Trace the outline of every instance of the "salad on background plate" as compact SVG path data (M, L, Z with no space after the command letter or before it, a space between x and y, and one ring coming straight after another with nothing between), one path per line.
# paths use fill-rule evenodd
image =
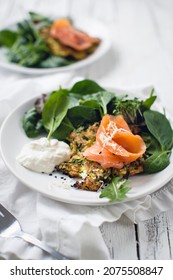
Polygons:
M20 22L13 26L0 31L0 65L6 67L10 66L17 71L21 71L25 69L25 73L33 73L57 70L62 71L66 68L68 70L75 67L79 67L94 61L105 53L109 47L109 39L106 33L105 27L100 23L96 21L88 19L77 19L74 21L69 18L60 18L54 19L32 12L30 12L27 19Z
M171 124L164 111L160 113L156 108L156 96L153 89L148 97L144 100L122 91L104 88L92 80L83 80L76 83L70 88L60 88L49 94L42 94L36 99L30 100L15 110L5 121L1 131L1 152L8 167L22 182L54 199L72 203L94 205L102 205L135 199L153 192L170 180L173 174L171 166L172 162L171 152L173 144L173 134ZM12 155L5 147L5 137L12 137L12 133L16 136L14 152L11 148Z

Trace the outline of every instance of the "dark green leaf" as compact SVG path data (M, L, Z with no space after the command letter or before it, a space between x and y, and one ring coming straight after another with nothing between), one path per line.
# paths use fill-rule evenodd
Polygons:
M130 190L130 187L127 187L128 183L129 185L129 181L124 179L121 178L123 177L115 177L109 185L102 190L101 191L100 198L106 197L110 199L110 202L119 201L125 200L127 192Z
M24 20L22 21L17 24L19 34L21 35L19 36L25 37L28 41L29 42L35 42L39 37L40 39L40 37L37 31L34 27L34 26L31 21L28 20Z
M32 67L38 65L42 60L46 58L48 50L46 45L45 44L42 40L38 40L34 42L24 43L21 42L21 37L19 37L8 53L8 57L11 62L17 63L24 66L28 67Z
M150 97L146 99L146 100L142 102L141 106L143 107L143 111L148 110L149 110L155 101L157 97L154 95L154 88L153 88L150 94Z
M33 138L38 136L46 132L45 131L45 130L42 123L41 114L40 114L37 112L36 112L35 108L32 108L24 115L22 125L23 123L23 128L25 132L28 137Z
M5 46L3 47L11 48L16 40L18 35L18 33L10 30L5 29L5 30L0 31L0 46Z
M83 95L95 93L100 91L104 91L104 89L95 82L91 80L83 80L81 81L80 81L74 84L70 91L71 93L75 93L79 98L83 96Z
M85 126L85 125L93 123L98 121L99 119L100 121L100 117L97 109L96 111L95 109L83 106L77 106L68 110L68 111L67 115L70 120L75 128L78 128L80 126Z
M164 150L169 150L172 148L173 140L173 135L171 126L167 118L162 113L155 111L154 111L149 110L144 112L144 117L146 125L151 134L155 137L160 144L163 151Z
M54 55L50 56L46 59L42 61L41 62L38 66L37 64L37 67L42 68L52 68L65 66L70 64L68 60L62 57L56 56L52 56Z
M79 102L82 104L89 107L93 108L100 109L101 115L102 116L106 114L107 114L107 106L110 101L111 101L115 94L107 91L98 91L100 92L85 95L83 96L81 101Z
M145 143L147 148L147 152L148 154L152 154L156 152L161 152L161 148L159 142L149 133L142 133L141 136Z
M68 118L67 119L67 115L62 121L60 125L55 131L53 134L53 138L54 137L59 140L63 141L67 140L66 139L74 129L74 128L72 124Z
M101 109L99 104L94 100L80 100L80 104L83 106L85 106L91 108L100 110Z
M37 13L30 11L29 14L31 19L33 23L40 26L40 23L42 23L42 27L49 26L51 23L52 25L52 20L51 20L47 17Z
M168 152L155 152L154 154L149 157L149 158L145 160L144 165L144 172L150 174L158 172L164 169L168 166L170 162L169 157L167 153Z
M68 106L69 109L75 107L79 105L79 100L76 98L70 95L69 96L69 108Z
M60 88L58 91L53 93L47 100L44 106L42 114L43 122L45 128L49 130L48 140L51 136L54 132L59 126L66 115L68 108L69 101L68 96L66 92L67 91Z

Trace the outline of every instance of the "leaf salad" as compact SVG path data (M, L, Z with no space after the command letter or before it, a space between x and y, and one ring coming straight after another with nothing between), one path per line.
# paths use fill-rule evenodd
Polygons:
M33 138L44 135L48 135L48 139L53 138L67 142L70 146L72 151L72 155L69 161L63 163L56 167L58 171L78 179L73 187L84 190L100 192L100 198L105 197L109 198L110 202L121 201L125 199L128 192L130 190L129 177L142 173L145 174L151 174L159 172L167 167L170 163L170 157L173 144L173 131L170 123L164 112L162 113L152 109L153 104L157 98L153 89L146 100L141 100L136 97L131 99L125 94L120 96L103 88L93 80L82 80L73 85L71 88L60 88L48 95L44 94L37 99L33 107L24 114L22 121L23 128L26 134L29 138ZM111 132L106 140L98 152L96 159L87 158L86 151L99 148L101 137L107 128L103 127L102 123L109 119L122 121L124 126L118 128L119 122ZM128 135L127 139L124 138L122 146L126 148L128 153L129 142L133 147L132 157L137 154L137 145L133 139L138 140L140 149L144 151L131 160L127 160L123 155L123 162L119 162L121 155L117 153L112 156L111 152L115 145L121 150L120 141L123 134ZM117 136L117 143L107 143ZM113 157L113 165L107 165L110 159L111 162ZM118 157L118 168L114 164Z
M92 37L83 31L78 30L73 24L72 20L67 18L60 18L55 20L33 12L29 12L28 18L18 23L14 30L6 29L0 31L0 47L5 47L7 50L7 57L10 62L26 67L39 68L52 68L66 66L88 57L91 54L96 50L100 43L100 39Z

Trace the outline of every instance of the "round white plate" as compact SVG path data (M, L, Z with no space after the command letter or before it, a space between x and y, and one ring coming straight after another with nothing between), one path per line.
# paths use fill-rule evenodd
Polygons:
M32 107L36 98L32 98L21 105L12 112L6 119L1 127L0 140L0 146L2 157L10 171L22 182L27 186L53 199L73 204L88 205L104 205L109 204L109 200L106 198L99 198L99 192L91 192L72 188L71 185L75 180L56 172L51 176L44 174L36 173L24 168L16 161L16 157L25 143L32 141L25 134L22 127L21 119L25 112ZM173 160L173 156L172 154L170 165L162 171L151 175L137 175L130 178L130 185L131 189L128 194L126 201L137 199L147 195L159 189L171 179L173 175L173 170L172 166ZM123 91L108 89L122 95Z
M95 62L105 54L109 49L111 45L111 42L109 33L105 25L101 22L100 21L88 18L79 18L75 20L74 21L74 25L80 29L81 30L86 32L91 36L97 37L101 39L101 43L95 51L95 52L90 55L86 58L73 64L67 66L52 68L47 68L43 69L37 68L29 68L12 63L8 61L6 55L7 49L3 48L0 48L0 67L6 68L6 69L26 74L49 74L58 72L71 71L79 69L89 65ZM11 27L5 27L10 29L13 28L14 30L14 26L9 26Z

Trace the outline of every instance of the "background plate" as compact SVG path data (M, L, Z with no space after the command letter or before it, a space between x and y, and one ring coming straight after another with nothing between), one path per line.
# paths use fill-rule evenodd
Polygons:
M101 43L100 44L94 53L90 55L86 58L80 61L68 66L59 67L55 68L48 68L44 69L36 68L29 68L25 67L12 63L8 61L6 55L7 49L3 48L0 48L0 67L17 72L28 74L47 74L59 72L69 71L76 70L78 69L89 65L96 61L104 55L109 49L111 45L111 43L109 33L105 25L101 22L100 21L88 18L79 18L74 20L74 25L80 29L81 30L88 33L89 35L100 38L101 39ZM8 26L10 27L5 27L10 29L14 29L14 26Z

